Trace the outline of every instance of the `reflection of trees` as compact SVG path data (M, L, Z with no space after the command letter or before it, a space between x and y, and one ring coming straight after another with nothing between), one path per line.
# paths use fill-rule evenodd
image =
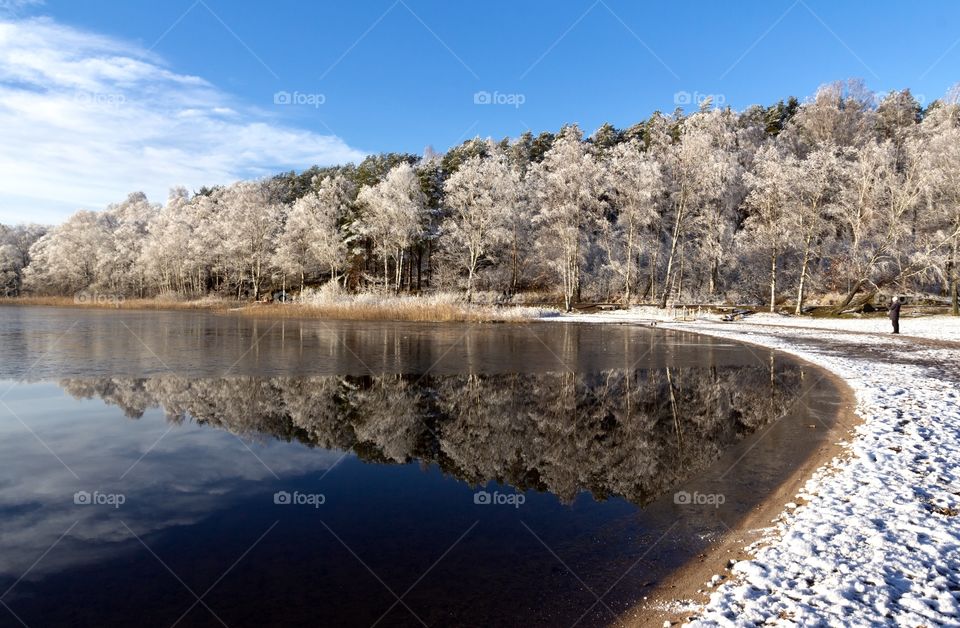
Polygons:
M73 397L99 397L136 419L150 407L162 407L172 421L192 420L247 436L263 435L329 449L352 449L367 461L401 463L416 459L438 463L443 470L474 485L494 479L524 489L548 490L568 501L585 488L598 498L620 496L644 504L714 462L726 447L773 419L800 391L800 369L787 366L778 370L755 367L734 369L678 368L639 370L614 369L592 374L554 373L430 376L419 378L398 375L260 378L188 379L170 376L147 379L68 379L60 383Z

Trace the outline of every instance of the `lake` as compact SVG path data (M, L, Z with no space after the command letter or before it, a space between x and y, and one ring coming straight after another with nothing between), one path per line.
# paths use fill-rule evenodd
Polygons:
M693 334L638 326L538 322L492 325L266 320L211 313L0 307L0 626L506 626L606 626L742 518L787 477L795 464L817 446L834 419L840 395L828 378L783 354Z

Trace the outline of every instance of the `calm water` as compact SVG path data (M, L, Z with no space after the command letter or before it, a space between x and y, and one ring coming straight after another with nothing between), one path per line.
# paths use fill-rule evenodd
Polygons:
M665 575L702 550L783 480L796 460L812 449L833 419L837 396L830 383L779 354L693 335L638 327L560 324L488 325L262 321L202 313L119 312L6 307L0 315L0 626L498 626L603 626L637 602Z

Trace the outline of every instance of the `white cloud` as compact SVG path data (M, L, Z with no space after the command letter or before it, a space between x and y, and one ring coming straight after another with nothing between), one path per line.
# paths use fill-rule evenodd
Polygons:
M167 190L176 184L191 188L274 174L279 171L360 160L365 155L337 137L283 125L267 113L244 104L202 78L177 73L165 67L161 58L133 45L59 24L48 18L0 19L0 162L0 222L58 221L79 207L98 208L122 198L130 191L144 190L153 201L165 201Z

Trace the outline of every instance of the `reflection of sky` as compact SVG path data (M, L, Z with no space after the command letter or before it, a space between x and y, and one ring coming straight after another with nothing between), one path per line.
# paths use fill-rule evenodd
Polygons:
M343 454L269 440L246 443L228 432L186 423L171 428L160 410L150 409L140 420L125 419L121 410L97 400L75 401L54 383L18 385L0 379L0 397L9 409L0 403L0 569L0 577L18 578L73 525L70 535L31 570L30 577L92 562L125 549L135 544L124 523L140 536L174 526L193 524L238 499L259 492L272 495L275 475L284 479L322 471L335 464ZM74 505L74 492L83 491L125 495L126 503L118 509L105 505Z

